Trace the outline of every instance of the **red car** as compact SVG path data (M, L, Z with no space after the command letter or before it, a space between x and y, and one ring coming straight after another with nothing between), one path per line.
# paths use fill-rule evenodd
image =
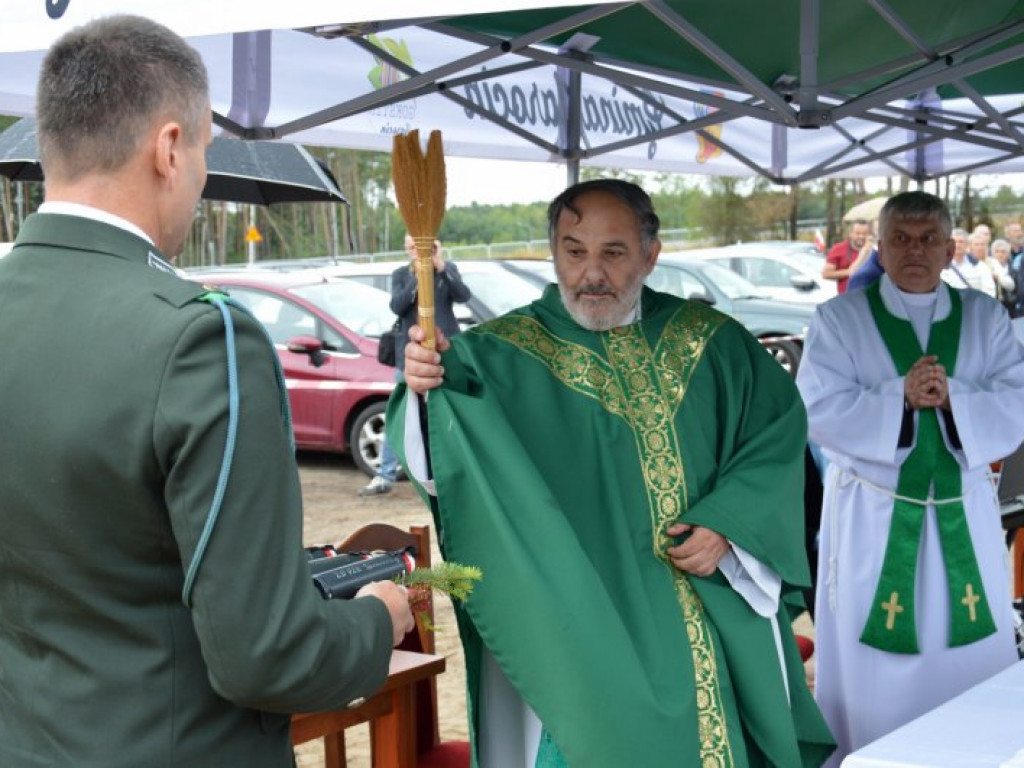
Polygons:
M327 278L306 271L286 273L249 270L243 272L188 272L188 279L222 288L259 318L272 338L283 367L292 413L295 442L299 449L350 453L358 467L371 477L379 463L384 433L384 413L387 399L394 387L394 369L377 362L378 337L394 324L387 293L353 281Z

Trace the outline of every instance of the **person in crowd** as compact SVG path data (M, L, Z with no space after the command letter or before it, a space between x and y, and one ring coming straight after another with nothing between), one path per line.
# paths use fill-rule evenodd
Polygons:
M1010 265L1012 254L1012 248L1010 242L1002 237L993 241L989 248L991 257L1004 268L1008 269Z
M976 228L968 237L968 257L974 265L981 264L987 260L989 253L988 251L990 239L985 232Z
M1011 221L1004 226L1004 237L1010 244L1011 251L1010 264L1012 270L1016 271L1020 268L1021 256L1024 251L1024 230L1019 222L1015 221Z
M416 273L417 251L413 237L407 234L403 243L410 262L398 268L391 275L391 309L400 319L400 332L396 346L396 382L403 382L404 351L409 329L417 322L417 301L418 291ZM472 297L471 290L464 282L455 263L444 259L440 241L435 241L432 258L434 270L435 325L450 338L459 333L460 327L454 312L454 303L466 303ZM399 469L399 459L385 436L382 447L381 460L377 471L369 484L359 490L359 496L375 496L389 493L394 489Z
M968 256L973 263L978 273L982 276L980 289L987 294L1001 301L1004 294L1013 291L1013 280L996 260L990 257L990 237L983 225L979 225L968 239Z
M207 74L198 53L167 28L136 16L109 16L66 32L45 55L37 90L38 143L46 181L44 204L26 220L11 252L0 263L0 335L4 340L4 364L0 368L0 725L0 766L294 766L289 712L343 707L370 695L386 680L392 648L414 625L404 588L388 581L367 586L351 601L322 601L312 585L302 538L301 494L275 352L256 320L176 274L169 262L181 252L206 176L205 153L212 136ZM238 407L229 403L229 351L236 356Z
M858 220L850 223L848 239L833 246L828 252L822 276L826 279L837 281L837 291L840 295L846 292L848 280L868 257L871 253L863 251L870 234L870 223L864 220Z
M891 197L881 212L879 252L885 275L866 290L841 296L819 306L810 326L797 382L808 411L810 437L820 443L827 458L816 612L816 697L839 744L829 765L837 765L850 753L962 692L1018 660L999 509L989 478L989 464L1011 454L1024 438L1024 350L1016 340L1006 313L991 297L974 290L955 290L939 279L954 253L950 215L941 199L923 192L907 192Z
M980 223L975 226L973 232L980 234L990 242L992 238L992 233L991 228L988 224Z
M878 259L878 255L875 232L871 232L866 239L861 253L858 257L856 266L848 281L846 291L859 290L868 286L880 277L883 271Z
M738 323L700 302L684 300L643 287L660 251L659 220L645 191L626 181L602 179L575 184L553 200L547 214L557 280L538 301L449 339L438 333L436 352L423 345L423 329L412 327L406 351L406 385L397 389L388 411L389 434L405 454L407 469L433 507L445 557L482 568L483 580L466 604L460 625L467 660L473 745L480 768L531 768L535 766L820 765L833 746L809 693L785 606L808 581L802 509L805 426L803 409L791 378Z
M951 240L953 244L953 255L948 266L941 273L940 278L953 287L959 289L972 288L993 297L995 296L995 284L990 271L973 262L968 257L970 235L963 229L957 228L951 231Z
M1006 307L1012 318L1016 316L1017 297L1016 292L1016 282L1011 268L1012 248L1011 244L1008 240L999 238L993 241L990 246L990 255L987 261L993 275L996 286L997 298L1004 307Z

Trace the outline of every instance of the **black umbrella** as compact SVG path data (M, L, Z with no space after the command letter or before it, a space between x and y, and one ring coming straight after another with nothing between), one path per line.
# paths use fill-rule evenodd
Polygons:
M330 171L301 146L284 142L250 141L216 136L207 152L208 179L201 197L207 199L259 204L291 202L347 202ZM14 181L43 181L43 175L37 148L35 121L31 118L22 118L0 134L0 174Z

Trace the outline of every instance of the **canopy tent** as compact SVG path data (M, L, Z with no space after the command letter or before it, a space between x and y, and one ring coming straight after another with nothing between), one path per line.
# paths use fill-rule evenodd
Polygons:
M851 0L845 3L796 0L768 4L754 0L652 0L636 3L596 3L445 0L431 4L432 18L409 19L419 6L405 0L386 0L354 8L303 0L277 6L225 0L215 7L190 0L150 2L141 10L125 0L48 0L45 6L5 3L0 9L0 113L30 114L41 49L68 27L107 12L144 12L188 36L208 63L217 124L246 138L280 138L319 145L388 150L395 131L442 129L448 155L579 163L624 168L760 176L782 183L832 176L908 175L922 180L953 172L1024 170L1024 98L1015 94L1024 85L1024 0Z

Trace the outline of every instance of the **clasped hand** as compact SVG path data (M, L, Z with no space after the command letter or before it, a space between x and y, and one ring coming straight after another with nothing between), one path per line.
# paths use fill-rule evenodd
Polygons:
M667 535L675 537L680 536L689 531L690 535L684 542L666 551L675 567L682 571L693 575L705 577L714 573L721 559L729 549L729 543L724 536L708 528L679 523L666 528Z
M948 383L946 371L935 355L926 355L919 359L907 373L904 379L905 400L912 409L938 408L949 409Z

